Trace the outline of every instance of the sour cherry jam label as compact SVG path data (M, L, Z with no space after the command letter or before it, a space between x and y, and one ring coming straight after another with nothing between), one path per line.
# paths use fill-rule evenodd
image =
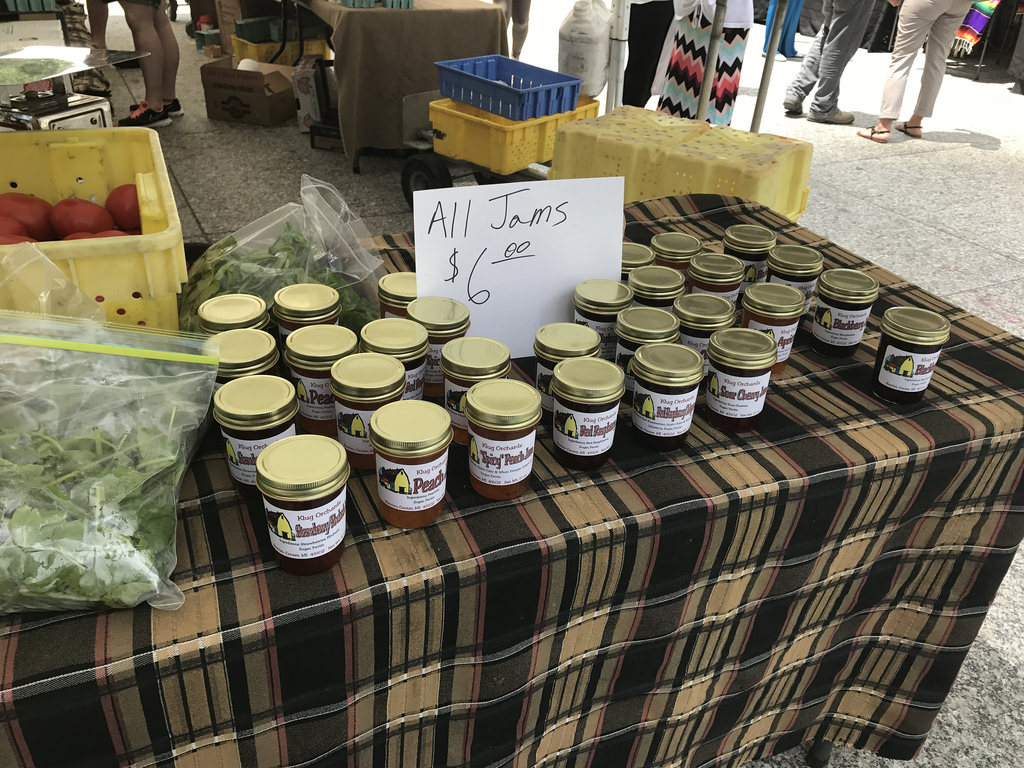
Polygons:
M825 343L842 347L854 346L860 343L869 317L871 313L871 306L861 309L852 310L835 307L819 296L812 325L812 332L815 338Z
M448 451L446 448L438 458L424 464L400 463L384 458L378 452L376 457L377 479L377 491L381 501L394 509L407 512L414 512L429 509L441 502L445 494Z
M878 375L878 383L897 391L911 393L924 391L928 387L931 377L940 355L939 351L924 353L909 352L890 344L886 348Z
M471 475L477 480L488 485L501 486L513 485L531 476L536 432L532 430L524 437L507 440L496 440L480 436L469 426L469 467Z
M565 452L580 456L596 456L605 453L612 448L618 411L618 400L605 411L590 413L564 407L561 403L555 401L553 438L556 446Z
M225 441L230 474L235 481L246 485L255 486L256 482L256 460L260 453L269 445L283 438L297 435L295 426L290 424L286 429L273 436L250 440L231 436L221 431Z
M324 504L310 509L296 510L280 508L264 497L264 503L272 545L278 554L293 559L312 559L326 555L340 545L346 533L346 492L343 488L338 496Z
M746 418L756 416L762 411L767 395L770 376L770 371L759 376L743 377L721 372L712 361L709 365L709 375L706 393L706 404L715 413L728 418Z
M668 394L651 391L638 383L634 386L632 417L633 424L644 433L658 437L675 437L687 432L690 428L699 390L695 386L691 391L679 394Z

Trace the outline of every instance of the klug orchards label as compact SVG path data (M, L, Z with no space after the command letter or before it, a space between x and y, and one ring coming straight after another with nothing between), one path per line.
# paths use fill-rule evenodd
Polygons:
M370 419L375 411L348 408L335 400L335 415L338 432L338 440L348 453L371 455L374 451L369 439L369 429Z
M466 394L469 388L444 377L444 394L445 406L451 420L452 427L467 430L468 422L464 412L465 408Z
M333 421L335 417L335 399L330 387L331 379L327 377L323 378L313 378L297 373L293 368L291 371L296 387L299 410L300 414L309 419L319 421Z
M470 474L477 480L488 485L501 486L514 485L531 475L534 452L536 431L532 430L523 437L506 440L496 440L479 436L470 425L469 458Z
M542 404L542 408L546 410L551 410L554 402L551 392L551 385L553 374L553 368L549 366L539 358L537 357L535 383L541 397Z
M742 257L738 257L744 266L744 275L740 287L740 292L744 292L751 285L756 283L765 282L767 275L767 262L764 257L754 260L749 260Z
M600 347L600 357L609 361L614 360L617 338L615 331L615 321L607 322L596 321L585 317L577 309L574 313L574 323L586 326L597 332L601 340Z
M377 481L377 492L381 501L394 509L410 512L426 510L439 503L445 495L446 485L448 453L447 448L440 457L427 463L417 464L391 461L378 453L376 457Z
M346 492L344 488L338 496L322 505L307 510L292 510L280 508L264 498L264 503L271 542L275 550L283 556L295 559L311 559L328 554L342 542L346 531Z
M750 320L747 324L748 328L760 331L770 336L776 341L778 349L777 354L777 362L787 361L790 355L799 324L799 318L791 324L784 326L777 326Z
M804 306L804 314L810 309L811 302L818 280L817 276L808 281L796 281L774 274L769 276L766 281L772 283L780 283L795 288L803 294L805 299Z
M910 393L923 391L927 388L940 355L939 351L924 353L909 352L890 344L885 349L882 361L882 365L878 372L879 383L894 390Z
M556 400L554 408L553 437L555 444L562 450L574 455L583 456L593 456L602 454L612 447L618 412L618 401L610 404L607 410L593 413L574 410L566 407Z
M615 362L625 373L625 387L626 391L631 391L634 386L634 377L629 371L629 364L635 355L635 349L624 346L621 342L617 342L615 354Z
M720 371L712 360L709 364L709 375L706 393L706 402L708 407L717 414L730 418L745 418L758 415L762 410L766 399L770 377L770 371L758 376L737 376Z
M283 438L296 435L296 429L294 424L290 424L280 432L272 436L256 439L237 438L227 434L222 428L222 434L226 442L226 450L230 474L235 481L246 485L255 486L256 482L256 462L259 455L267 446Z
M872 307L852 310L835 307L819 296L812 324L812 332L815 338L825 343L842 347L856 346L861 341Z
M696 294L716 295L726 299L735 304L738 298L740 290L739 286L726 292L715 290L710 290L702 288L694 284L691 288L691 293Z
M690 391L679 394L668 394L656 392L647 389L638 382L634 386L632 418L633 424L644 433L659 437L673 437L686 433L690 428L698 394L698 389L695 385Z
M415 368L410 369L406 368L406 388L402 396L402 400L418 400L422 399L423 388L426 366L425 357L423 362Z
M431 384L437 384L443 381L443 373L440 367L441 357L441 351L445 342L439 343L429 343L425 366L425 382Z
M679 343L692 348L701 354L704 360L704 376L708 371L708 359L707 352L710 341L710 336L692 336L681 331L679 339Z

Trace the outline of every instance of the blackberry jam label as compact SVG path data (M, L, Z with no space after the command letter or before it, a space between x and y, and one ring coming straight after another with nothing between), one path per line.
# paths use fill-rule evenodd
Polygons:
M886 347L878 374L879 383L893 390L908 393L921 392L927 388L940 355L939 351L927 353L916 353L903 350L891 344Z
M855 346L860 343L871 311L871 307L853 310L835 307L819 296L812 323L812 333L817 340L834 346L845 347Z

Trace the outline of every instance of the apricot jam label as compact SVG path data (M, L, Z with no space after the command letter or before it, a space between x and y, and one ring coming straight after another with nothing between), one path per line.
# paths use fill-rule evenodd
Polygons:
M787 361L790 355L799 324L799 318L791 324L784 326L776 326L752 320L748 322L747 327L765 333L773 338L778 345L777 362Z
M707 382L706 399L707 406L717 414L730 418L746 418L758 415L762 410L767 396L770 377L770 371L758 376L745 377L737 376L719 371L712 360L709 364L710 375Z
M908 352L891 344L886 347L878 373L879 383L894 390L907 393L920 392L927 388L940 355L939 351L924 353Z
M586 326L597 332L600 338L600 358L608 360L614 360L617 337L615 331L615 320L608 322L600 322L584 317L577 308L574 312L574 323Z
M281 439L296 435L296 429L293 423L289 425L273 436L256 439L237 438L228 434L222 429L230 474L235 481L246 485L255 486L256 480L256 460L260 453L269 445Z
M444 396L446 409L449 414L453 428L468 429L468 422L464 413L468 388L456 383L445 377L444 382Z
M438 384L442 382L444 377L440 367L441 355L441 351L445 342L439 343L429 343L426 360L425 377L425 382L431 384Z
M536 387L541 396L542 406L543 410L552 410L554 402L551 392L551 385L553 374L553 367L548 367L547 363L537 357L535 382Z
M704 359L704 374L706 377L708 370L708 359L707 352L710 342L710 336L691 336L682 332L680 334L679 343L692 348L701 354Z
M369 439L369 429L370 419L375 411L354 409L345 406L335 400L335 415L338 433L338 440L348 453L371 455L374 451Z
M634 387L632 415L632 420L635 427L646 434L658 437L673 437L686 433L690 428L697 398L698 391L695 386L691 391L679 394L668 394L651 391L638 382Z
M310 559L326 555L340 545L346 533L346 492L344 488L337 497L321 505L302 510L293 510L280 508L264 497L264 502L271 542L277 554L294 559Z
M427 510L437 504L444 498L446 487L448 452L446 448L442 455L436 459L424 464L410 464L396 462L385 458L378 453L376 457L377 479L377 490L380 501L396 510L411 512Z
M421 400L422 396L426 366L425 358L421 364L413 369L406 368L406 388L401 399L405 400Z
M331 378L312 378L300 374L291 369L292 377L296 387L299 411L306 418L319 421L332 421L335 417L335 399L330 388Z
M594 456L602 454L611 449L613 443L618 411L618 402L610 404L608 410L594 413L578 411L566 407L556 400L554 409L553 438L556 446L569 453L579 456Z
M536 430L533 430L526 436L509 440L497 440L479 436L470 425L469 456L470 475L478 481L487 485L502 486L512 485L525 479L531 474L535 445Z
M810 308L812 298L818 281L816 277L808 281L797 281L781 277L776 274L772 274L767 278L767 282L784 284L794 288L801 292L805 296L804 313L808 312Z
M871 307L852 310L833 306L819 296L812 324L812 332L815 338L822 342L836 346L845 347L855 346L860 343L871 311Z
M695 283L692 287L690 292L694 294L706 294L719 296L726 299L735 304L738 298L740 290L738 286L728 291L709 290L698 286Z

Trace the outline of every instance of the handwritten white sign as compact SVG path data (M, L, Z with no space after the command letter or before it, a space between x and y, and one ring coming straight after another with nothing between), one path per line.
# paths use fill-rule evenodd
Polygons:
M572 299L575 286L583 280L598 278L620 280L621 269L623 177L514 183L418 191L414 193L414 214L417 292L418 296L444 296L461 301L469 307L471 319L470 335L494 338L508 345L514 357L531 356L535 330L548 323L573 320Z

